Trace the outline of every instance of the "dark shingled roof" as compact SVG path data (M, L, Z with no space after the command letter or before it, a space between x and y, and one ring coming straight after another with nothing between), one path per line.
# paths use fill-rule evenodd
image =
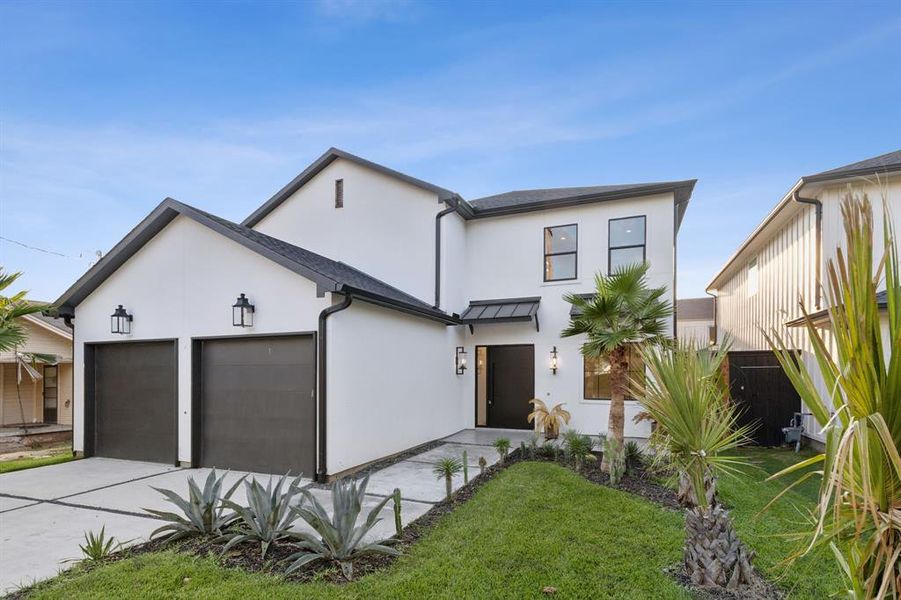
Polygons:
M448 323L457 323L455 318L404 292L343 262L336 261L169 198L167 198L101 260L55 302L62 314L72 314L73 309L144 244L177 216L182 215L204 225L316 283L320 290L341 293L353 293L362 299Z
M807 182L811 182L864 175L901 170L901 149L888 153L825 171L812 175L804 177L803 180Z
M676 312L678 319L687 319L685 320L699 319L712 320L714 317L714 300L711 296L698 298L678 299L676 305Z

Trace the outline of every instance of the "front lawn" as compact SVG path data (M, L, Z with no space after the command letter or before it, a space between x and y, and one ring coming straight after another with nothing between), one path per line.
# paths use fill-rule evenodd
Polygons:
M65 449L59 453L47 456L31 457L26 457L5 461L0 461L0 474L38 467L67 462L74 459L74 455L70 449Z
M201 597L410 598L548 597L541 592L546 585L556 588L557 598L691 598L663 572L681 559L682 516L627 493L593 484L563 467L549 463L524 462L509 467L441 522L390 567L343 586L319 582L296 584L271 575L256 574L220 567L215 560L168 552L141 555L87 571L78 569L37 587L32 596L38 598L109 597ZM836 570L830 557L822 555L806 558L787 570L778 565L797 544L775 535L798 528L799 510L812 505L809 488L789 495L788 501L759 516L760 509L781 489L781 484L760 483L766 474L756 469L747 480L725 480L721 484L723 498L733 509L739 531L750 547L758 551L757 565L790 592L789 598L824 598L839 588ZM751 449L749 453L771 471L781 468L782 460L794 460L795 456Z

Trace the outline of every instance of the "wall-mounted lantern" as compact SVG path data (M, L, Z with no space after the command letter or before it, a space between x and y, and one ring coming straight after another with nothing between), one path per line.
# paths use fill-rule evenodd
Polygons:
M558 368L558 352L556 346L554 346L551 351L550 356L550 367L552 374L556 375Z
M455 364L456 368L456 375L463 375L467 367L467 360L465 348L462 345L456 348Z
M111 316L111 333L125 335L130 334L130 328L134 317L126 311L120 303Z
M240 327L253 327L253 317L255 310L254 305L249 302L244 293L241 293L232 307L233 309L233 326Z

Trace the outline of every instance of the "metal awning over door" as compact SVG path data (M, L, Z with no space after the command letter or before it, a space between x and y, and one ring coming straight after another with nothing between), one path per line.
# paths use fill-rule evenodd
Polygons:
M472 327L477 324L524 322L535 320L537 330L539 326L537 315L541 297L526 297L524 298L514 298L471 301L469 305L460 318L461 322Z

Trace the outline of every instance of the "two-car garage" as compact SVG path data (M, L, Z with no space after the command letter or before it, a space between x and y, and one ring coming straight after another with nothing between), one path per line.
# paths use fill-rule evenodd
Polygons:
M283 335L279 336L245 336L191 340L191 398L180 403L184 412L191 406L192 465L258 472L314 475L316 436L316 356L314 335ZM85 344L85 452L99 456L167 463L178 463L178 349L176 340L162 341Z

